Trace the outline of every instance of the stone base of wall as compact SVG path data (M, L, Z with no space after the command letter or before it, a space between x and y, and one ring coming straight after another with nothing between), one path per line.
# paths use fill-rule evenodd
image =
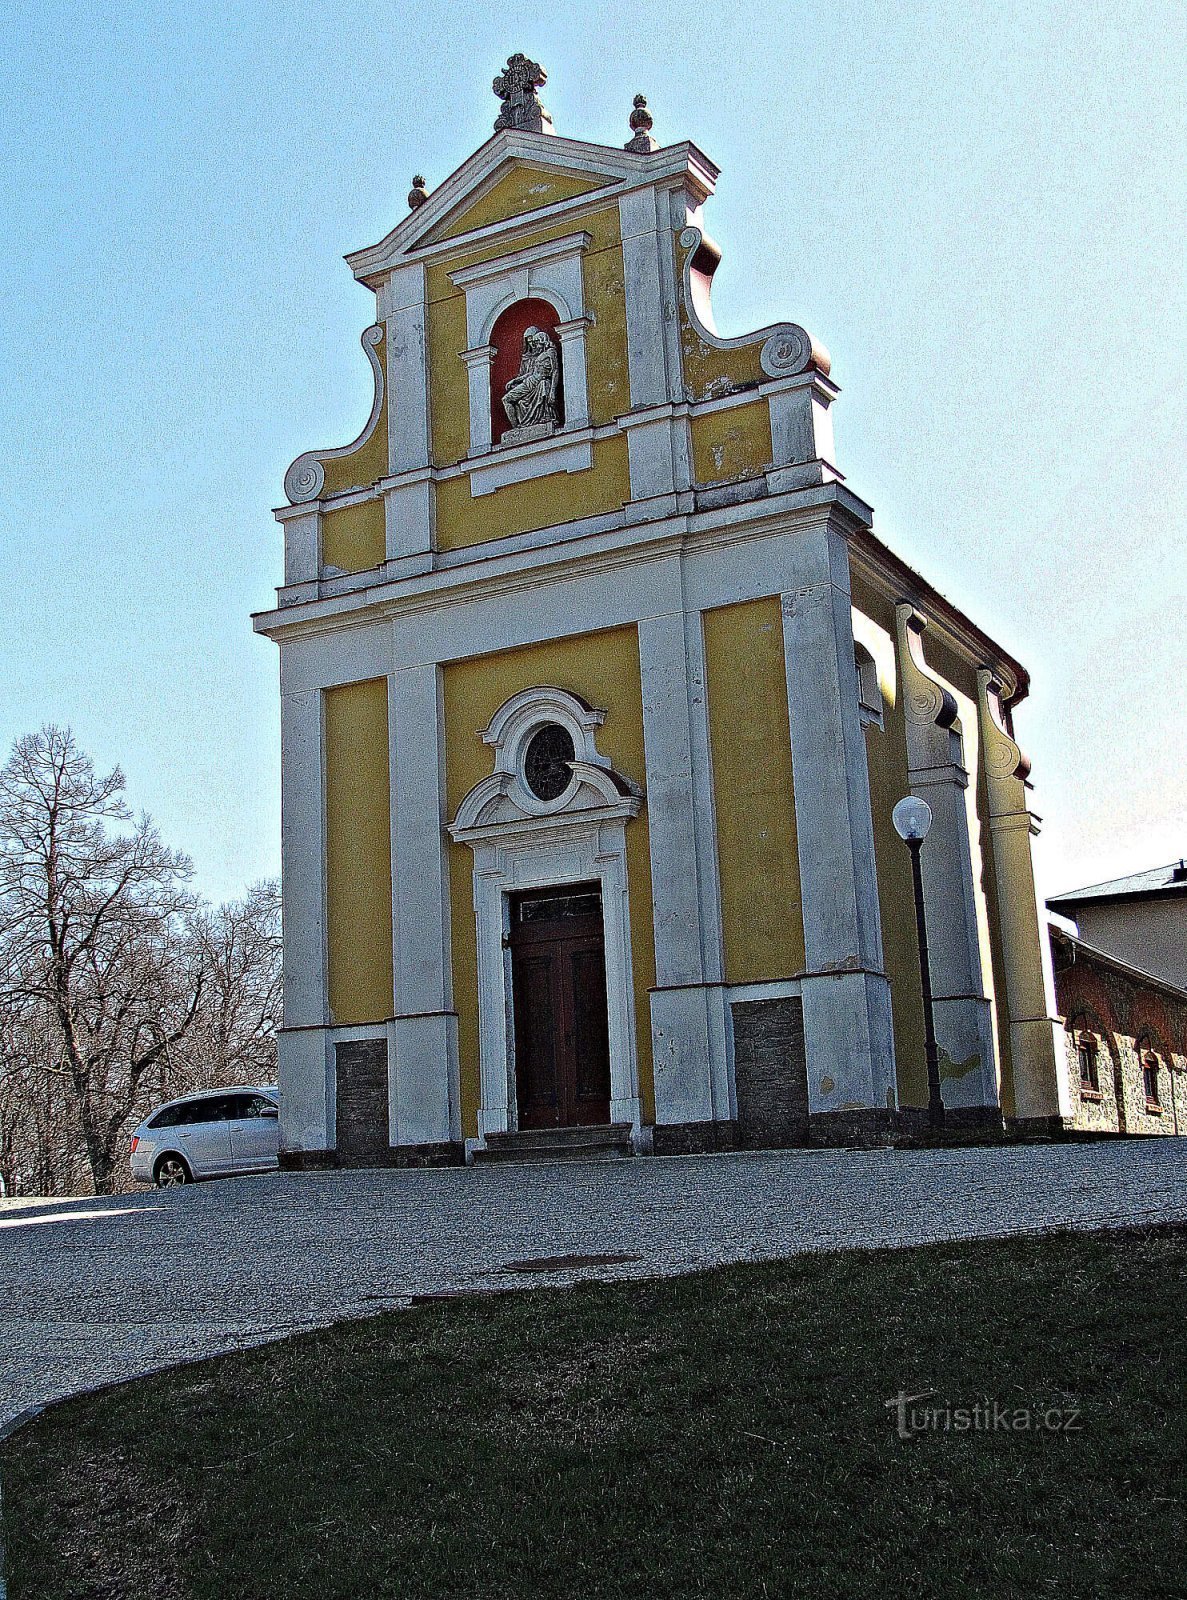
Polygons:
M652 1131L652 1154L662 1156L689 1155L733 1151L740 1148L737 1125L734 1121L707 1122L655 1125Z
M1006 1120L1007 1133L1013 1140L1054 1140L1063 1139L1069 1130L1069 1125L1059 1115L1050 1117L1010 1118Z
M462 1166L466 1157L461 1141L424 1145L393 1146L389 1144L388 1066L387 1040L382 1037L335 1043L336 1149L317 1151L284 1151L279 1158L282 1171L321 1171L339 1169Z
M887 1145L893 1141L898 1130L896 1113L879 1108L860 1108L841 1111L814 1114L809 1119L809 1141L812 1145L869 1148Z
M411 1168L433 1168L465 1165L465 1145L460 1141L431 1144L388 1147L386 1158L381 1164L388 1167Z
M927 1108L900 1107L895 1114L898 1137L896 1143L910 1145L952 1145L998 1143L1006 1138L1005 1122L1000 1107L976 1107L946 1108L943 1129L933 1129Z
M377 1168L431 1168L465 1165L465 1151L462 1142L429 1145L388 1147L365 1156L345 1154L335 1151L282 1152L280 1156L280 1170L301 1172Z
M337 1166L336 1151L281 1151L279 1157L279 1166L282 1171L315 1172L332 1170Z
M756 1001L736 1002L731 1006L734 1049L738 1136L740 1148L788 1148L809 1143L808 1091L802 1002L797 995Z
M369 1166L386 1164L389 1134L387 1041L383 1037L339 1042L335 1044L336 1105L336 1150L339 1166Z
M1007 1129L999 1108L987 1107L947 1109L944 1129L932 1130L926 1108L905 1107L895 1111L867 1108L799 1117L773 1117L764 1124L727 1121L653 1126L651 1152L658 1156L700 1154L724 1151L821 1147L874 1148L891 1146L908 1148L998 1143L1013 1139L1066 1137L1057 1118L1053 1125L1013 1124Z

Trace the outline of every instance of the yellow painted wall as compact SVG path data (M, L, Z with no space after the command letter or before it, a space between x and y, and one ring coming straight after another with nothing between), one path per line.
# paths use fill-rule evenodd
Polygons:
M695 479L698 484L708 484L752 476L768 469L772 462L772 445L769 410L766 400L757 398L751 403L693 416L691 423L692 453Z
M969 829L977 915L983 953L988 948L990 960L982 963L984 992L989 997L1001 1079L1002 1106L1007 1116L1014 1114L1014 1086L1010 1034L1005 1015L1006 985L988 799L983 763L977 702L977 663L961 656L929 628L924 637L924 653L929 669L945 682L957 700L959 710L958 729L962 737L965 764L971 778L968 791ZM1027 897L1032 892L1029 882L1019 885L1019 893Z
M448 664L443 670L448 811L451 818L467 792L493 769L491 752L478 737L500 706L515 693L544 684L566 689L608 712L597 743L619 771L643 786L645 780L642 707L637 630L629 627L568 638ZM450 845L453 993L458 1014L463 1131L466 1136L476 1136L480 1086L476 933L473 903L473 853L467 845ZM654 1118L649 993L655 982L648 824L645 811L626 828L636 1029L641 1093L646 1120Z
M997 877L992 836L988 823L989 801L983 746L980 741L979 723L966 731L966 739L977 742L979 761L977 792L977 810L984 822L981 834L982 873L981 881L988 917L992 980L995 994L1004 998L994 1006L1001 1082L1001 1102L1004 1115L1009 1118L1016 1114L1016 1100L1013 1050L1005 999L1007 993L1005 954L1001 937L1001 920Z
M324 692L326 849L329 999L336 1024L378 1023L393 1015L392 907L387 682L382 678L329 689Z
M895 647L894 602L854 580L855 634L875 658L883 691L884 729L868 725L865 734L885 967L891 986L899 1103L904 1106L926 1106L928 1097L922 1001L910 855L890 821L894 806L909 791L906 725Z
M382 497L324 512L322 519L322 563L350 572L360 572L381 564L386 557L385 511Z
M323 494L327 495L353 488L369 486L388 473L388 397L385 385L379 413L369 437L350 455L329 458L322 462L325 478ZM381 364L386 362L386 342L381 338L375 347L375 353Z
M433 233L431 241L451 239L465 232L522 215L557 202L585 194L607 184L603 178L535 167L516 167L472 204L451 216L443 227Z
M519 533L620 509L630 499L628 451L625 437L617 436L594 441L592 468L575 474L554 474L511 485L474 499L467 475L440 481L436 488L436 520L438 549L457 549Z
M466 477L438 484L436 510L438 548L451 549L619 508L630 497L625 439L613 438L596 442L593 466L585 472L529 481L474 499ZM586 338L590 419L595 426L608 423L629 407L622 250L617 207L604 207L579 218L516 236L516 249L542 243L582 229L592 236L583 261L585 306L594 319ZM464 292L453 287L448 274L507 252L506 241L464 250L427 268L431 453L436 467L450 466L465 458L469 448L468 376L460 354L467 346Z
M726 982L739 983L787 978L804 969L804 941L780 599L772 597L709 611L704 616L708 709L716 811Z
M906 736L896 644L895 598L879 590L861 574L852 574L855 636L870 649L878 664L884 695L885 733L869 727L866 738L870 775L884 945L892 985L900 1099L904 1105L926 1105L927 1093L923 1046L922 997L918 977L918 959L909 858L889 819L895 802L908 792ZM966 793L976 915L983 959L982 990L990 1000L992 1023L1004 1078L1008 1078L1008 1030L1002 1028L996 995L1004 993L1000 976L1000 943L988 822L987 799L981 767L976 699L976 667L928 629L922 646L928 669L954 694L960 712L954 730L961 735L970 784Z

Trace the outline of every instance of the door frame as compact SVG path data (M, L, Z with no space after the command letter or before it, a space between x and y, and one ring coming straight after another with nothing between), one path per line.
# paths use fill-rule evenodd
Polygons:
M608 1032L608 995L605 979L605 937L600 880L573 885L574 890L597 896L598 911L581 920L583 931L573 934L571 922L552 920L549 934L542 938L511 915L509 937L512 1065L515 1083L517 1120L522 1124L524 1113L518 1044L521 1032L519 1008L526 996L516 979L516 952L522 962L548 951L550 1001L556 997L553 962L561 963L560 988L569 1010L570 1030L565 1027L564 1003L561 1016L552 1015L554 1087L558 1092L558 1121L535 1126L584 1127L608 1124L610 1091L608 1048L605 1063L605 1094L606 1114L583 1118L577 1115L579 1073L576 1052L578 996L571 963L566 963L564 951L577 944L596 951L600 959L605 1007L603 1018ZM506 894L509 915L525 897L539 897L541 890L515 891ZM542 894L552 897L556 891L547 888ZM596 1098L600 1107L604 1098L599 1094Z
M626 861L625 818L549 827L544 835L500 843L474 842L474 897L477 928L481 1096L478 1118L480 1148L489 1133L518 1130L510 928L510 897L514 892L597 882L601 890L607 992L611 1123L631 1125L633 1138L641 1137L642 1115L639 1087Z
M494 750L494 770L466 793L448 830L452 840L473 850L473 894L476 923L481 1098L478 1113L478 1139L466 1139L467 1154L484 1146L487 1134L517 1131L509 911L508 894L518 890L561 888L577 882L599 882L602 899L607 993L611 1123L629 1125L637 1149L644 1143L639 1083L628 891L626 828L644 806L643 792L597 749L596 735L606 715L569 691L543 685L516 694L499 708L480 738ZM526 781L525 754L535 730L552 722L568 730L574 745L570 784L562 794L546 800L535 794Z

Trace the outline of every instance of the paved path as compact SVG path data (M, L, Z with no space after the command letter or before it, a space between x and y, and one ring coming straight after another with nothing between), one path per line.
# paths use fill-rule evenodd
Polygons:
M252 1344L292 1331L405 1303L411 1294L486 1286L676 1273L722 1262L775 1258L821 1247L906 1245L951 1237L991 1236L1055 1226L1087 1227L1187 1217L1187 1147L1174 1139L1103 1144L928 1152L803 1151L601 1163L255 1177L110 1199L0 1205L0 1428L28 1407L193 1357ZM638 1260L552 1273L507 1272L507 1263L582 1254L632 1256Z

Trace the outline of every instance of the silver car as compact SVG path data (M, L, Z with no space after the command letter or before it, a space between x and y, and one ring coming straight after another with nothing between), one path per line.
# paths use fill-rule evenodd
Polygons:
M165 1188L211 1177L275 1169L278 1165L279 1126L277 1085L228 1088L189 1095L164 1104L141 1123L132 1136L130 1157L132 1174L135 1180Z

